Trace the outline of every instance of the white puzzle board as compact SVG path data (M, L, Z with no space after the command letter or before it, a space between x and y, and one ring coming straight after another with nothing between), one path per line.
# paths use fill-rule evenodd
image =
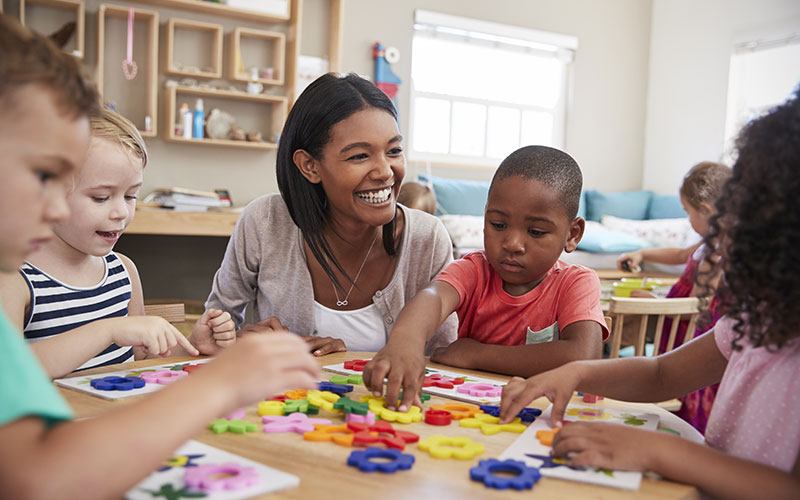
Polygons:
M628 490L638 490L642 476L642 472L620 471L594 468L576 469L551 461L550 453L552 448L540 443L536 436L536 432L542 430L551 430L550 414L552 409L552 404L500 455L500 460L509 459L521 460L530 466L539 468L542 476L613 487ZM653 413L644 412L640 410L611 408L588 404L569 404L564 415L564 420L572 422L604 422L635 426L635 428L656 431L659 423L659 416ZM537 455L544 458L536 458L529 455Z
M169 370L186 365L196 365L209 362L212 358L204 358L187 362L175 363L144 367L138 369L134 369L110 372L92 375L76 376L68 378L57 379L53 381L58 386L70 388L78 391L83 392L108 400L115 400L150 393L159 390L166 386L156 383L146 383L143 387L125 391L109 391L94 389L90 384L91 380L96 379L100 379L109 376L117 376L121 377L136 376L148 371Z
M448 389L432 386L422 388L422 392L429 394L475 404L482 405L496 405L500 403L501 397L478 397L463 393L457 392L458 384L452 389ZM472 383L489 384L501 387L505 386L505 382L478 377L457 372L432 368L426 368L425 376L439 374L448 378L458 378L463 379L465 383ZM344 368L344 363L339 364L323 366L323 370L341 374L363 374L363 372L348 369Z
M156 498L163 498L165 496L151 493L165 490L176 492L184 488L184 474L187 468L195 465L236 463L242 467L254 467L261 480L258 484L239 490L226 490L206 492L205 500L230 500L245 499L298 486L300 481L298 477L196 441L191 440L179 448L160 470L154 472L125 495L126 500L152 500ZM188 490L196 492L200 490Z

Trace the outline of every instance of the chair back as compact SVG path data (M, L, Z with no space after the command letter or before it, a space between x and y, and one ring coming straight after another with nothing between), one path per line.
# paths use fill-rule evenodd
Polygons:
M674 347L676 334L680 320L688 316L688 323L683 343L686 343L694 337L697 318L699 314L699 301L696 297L655 299L641 298L611 297L608 312L614 317L610 358L618 358L624 322L632 317L639 316L639 328L638 335L635 345L635 356L645 355L645 347L648 319L648 315L657 315L653 355L658 356L665 316L670 317L672 321L665 352L671 351Z

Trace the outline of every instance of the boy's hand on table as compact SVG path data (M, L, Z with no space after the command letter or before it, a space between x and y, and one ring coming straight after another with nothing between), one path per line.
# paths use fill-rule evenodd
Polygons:
M364 368L363 377L365 387L376 396L383 394L383 381L387 378L385 405L388 409L403 412L407 411L413 404L421 408L420 394L425 373L424 347L417 348L402 342L392 343L390 335L390 340L384 348L380 350ZM399 397L399 393L402 388L403 396L398 409L394 407Z
M132 346L143 350L147 356L170 356L172 347L180 346L191 355L197 356L199 352L183 334L162 317L154 316L129 316L127 317L108 320L111 331L111 342L121 346Z
M205 355L214 355L224 348L231 346L236 341L236 335L235 326L229 313L216 309L209 309L199 318L194 327L189 339L199 352Z
M574 367L569 364L526 379L519 377L513 377L503 389L501 402L500 423L509 423L524 408L532 401L543 396L550 400L553 405L551 412L551 420L554 426L561 427L564 412L578 383L579 378Z
M330 337L305 336L304 339L308 346L308 350L315 356L320 356L336 352L343 352L347 351L346 345L341 339Z
M459 338L448 346L439 348L431 355L431 361L451 366L469 369L476 369L474 360L480 356L481 343L473 339L467 338Z
M553 455L561 457L569 457L569 464L578 467L589 466L617 470L643 471L652 470L651 457L654 449L663 452L665 446L659 443L662 434L621 425L601 422L572 422L557 433L553 440Z

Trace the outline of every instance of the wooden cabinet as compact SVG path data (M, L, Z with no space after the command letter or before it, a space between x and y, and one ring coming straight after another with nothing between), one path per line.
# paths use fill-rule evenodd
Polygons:
M19 17L21 24L28 26L41 33L50 34L56 32L66 22L75 22L75 27L74 33L65 45L64 50L79 59L83 59L85 52L85 8L83 0L20 0L19 9ZM2 2L0 3L0 13L3 13Z

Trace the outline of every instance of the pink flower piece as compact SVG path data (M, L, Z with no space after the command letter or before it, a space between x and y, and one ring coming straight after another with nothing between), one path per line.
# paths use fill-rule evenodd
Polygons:
M228 420L240 419L244 419L246 411L244 408L241 408L224 417Z
M457 392L471 395L477 397L500 397L502 393L502 387L497 385L482 383L466 383L457 387Z
M371 425L374 425L376 417L372 411L368 411L366 415L358 415L354 413L347 414L345 418L347 423L359 423Z
M184 483L186 487L207 492L226 490L242 490L258 484L262 479L254 467L248 467L235 463L225 463L223 464L206 464L185 468Z
M314 425L332 425L331 420L319 418L310 418L305 414L298 412L287 415L266 415L261 418L264 425L264 432L269 433L293 432L302 433L310 432L314 430Z
M147 372L143 372L140 377L148 383L156 383L164 385L169 384L181 378L189 375L189 372L181 370L180 371L166 370L156 370L158 371Z

